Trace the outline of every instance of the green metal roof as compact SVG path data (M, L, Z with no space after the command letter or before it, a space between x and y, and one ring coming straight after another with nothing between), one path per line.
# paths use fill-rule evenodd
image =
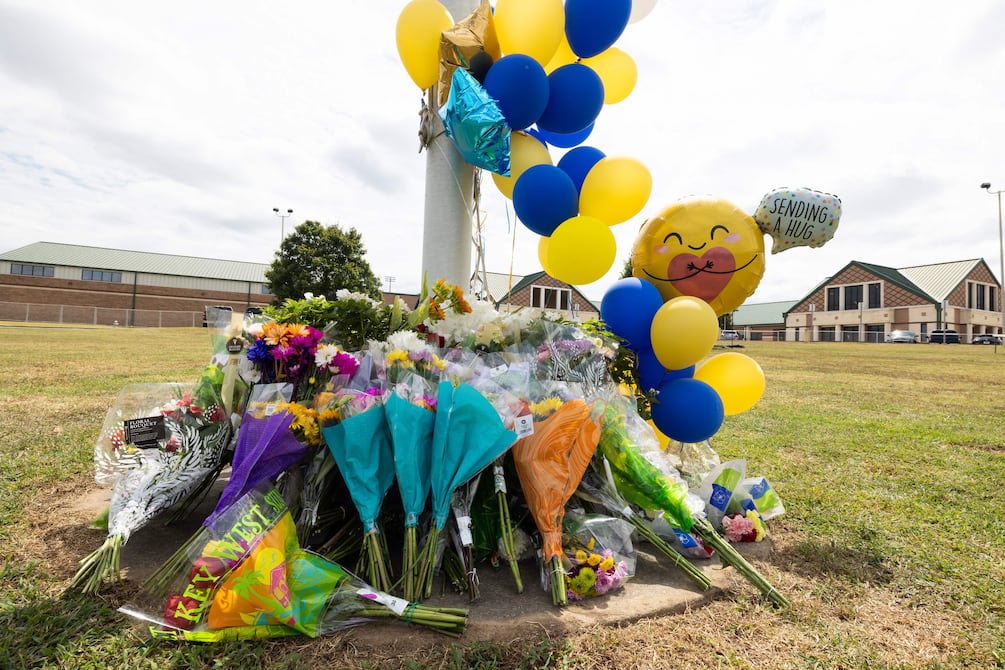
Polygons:
M78 267L94 269L253 282L268 285L265 273L270 265L257 263L122 250L47 242L38 242L0 254L0 260L11 262Z
M733 312L733 326L737 327L784 323L784 314L795 305L797 301L780 301L776 302L753 304L743 304Z

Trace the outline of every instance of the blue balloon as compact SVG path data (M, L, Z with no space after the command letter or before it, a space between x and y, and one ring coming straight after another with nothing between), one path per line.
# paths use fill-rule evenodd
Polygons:
M578 146L567 152L558 162L558 167L568 174L576 187L577 193L581 191L583 182L589 172L597 162L606 156L601 150L588 146Z
M553 146L561 148L567 148L576 147L589 137L594 128L594 124L592 123L579 132L568 134L560 134L538 129L537 136L545 142Z
M511 129L521 130L535 123L544 111L548 102L550 91L548 76L542 66L531 57L523 54L511 54L501 58L490 67L484 79L484 88L497 103Z
M667 370L662 365L651 348L639 350L637 355L638 359L637 363L638 383L642 390L647 393L657 389L670 380L682 378L689 378L693 376L695 369L694 365L678 370Z
M589 58L602 52L613 45L628 24L631 13L631 0L566 0L565 7L566 20L565 25L565 33L572 51L581 58Z
M702 442L716 433L721 426L724 418L724 410L722 400L714 389L705 382L691 378L678 378L665 381L658 389L658 393L651 405L651 417L654 424L664 435L679 442L690 443Z
M627 342L629 347L637 351L651 347L651 324L653 318L664 302L663 298L658 289L650 282L633 276L616 281L604 293L600 308L600 317L610 331Z
M560 134L570 134L580 132L595 121L604 105L604 86L598 74L591 68L580 63L572 63L558 68L548 76L549 93L546 107L537 122L539 129Z
M557 167L547 164L539 164L526 169L518 178L514 185L512 196L514 209L519 219L531 230L539 235L547 237L564 221L577 215L578 209L578 192L568 175Z

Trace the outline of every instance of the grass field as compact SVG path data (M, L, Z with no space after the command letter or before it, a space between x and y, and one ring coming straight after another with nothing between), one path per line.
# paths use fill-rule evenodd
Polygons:
M775 552L755 564L794 603L783 613L766 606L742 580L706 606L681 615L644 620L625 627L590 629L564 638L530 637L499 645L461 639L418 650L406 657L359 649L343 638L235 643L208 647L149 641L114 611L129 594L128 584L96 599L62 594L78 560L101 543L94 535L69 535L46 510L92 489L92 447L105 413L123 384L142 381L194 381L210 355L206 330L46 329L1 327L0 446L0 668L305 668L312 667L576 668L1005 668L1005 349L983 346L745 342L741 351L761 363L768 382L764 397L752 411L729 418L711 442L723 458L744 457L750 473L766 476L784 499L787 515L769 523Z

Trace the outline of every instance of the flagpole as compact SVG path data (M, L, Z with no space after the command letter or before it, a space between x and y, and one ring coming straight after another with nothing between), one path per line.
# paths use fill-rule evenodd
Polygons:
M437 96L435 86L429 91L428 100L432 138L426 149L426 170L422 265L423 271L430 283L440 279L467 289L471 279L472 233L474 168L461 157L451 141L443 132L443 125L437 109ZM479 0L440 0L457 23L479 7Z

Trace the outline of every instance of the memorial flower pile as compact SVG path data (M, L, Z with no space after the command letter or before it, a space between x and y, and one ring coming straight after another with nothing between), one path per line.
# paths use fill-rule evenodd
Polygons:
M144 450L119 422L103 430L95 468L108 480L134 469L155 452L160 463L205 449L212 426L217 433L215 463L229 462L231 475L204 526L143 587L160 604L144 608L157 636L204 640L319 633L384 615L443 628L454 635L463 629L465 611L438 612L420 604L432 596L435 578L477 600L479 562L508 560L516 583L514 598L524 590L518 562L537 553L544 569L542 582L557 606L617 591L634 573L634 542L649 542L704 590L710 583L693 555L683 556L653 523L662 519L675 532L702 540L779 605L786 602L730 545L764 537L766 518L784 512L776 492L765 481L722 466L704 477L718 485L714 499L689 486L659 446L652 428L638 413L635 398L615 376L620 346L599 327L569 323L546 313L500 313L491 305L440 282L414 310L387 308L355 294L289 300L242 326L228 341L243 340L247 348L229 363L245 389L229 413L203 397L228 375L205 373L194 393L181 393L157 412L171 429ZM280 545L257 552L223 543L220 535L256 495L260 509L265 496L283 500ZM72 583L93 592L113 572L117 530ZM583 534L582 506L606 528L618 528L617 541L602 533ZM311 613L337 604L344 616L335 624ZM156 488L146 479L128 494L146 499ZM187 478L206 477L193 462L184 468ZM359 579L337 565L354 559ZM712 501L723 514L710 520L706 512ZM354 324L326 321L347 314ZM383 334L360 342L363 331ZM322 606L306 594L325 594Z

